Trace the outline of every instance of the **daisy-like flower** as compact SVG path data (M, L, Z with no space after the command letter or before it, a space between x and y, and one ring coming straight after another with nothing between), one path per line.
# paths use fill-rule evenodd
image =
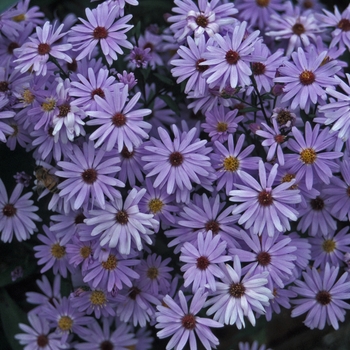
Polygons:
M218 264L232 260L231 256L225 255L227 243L221 240L220 235L212 236L212 231L208 231L205 238L202 232L198 233L197 244L193 244L189 242L185 242L181 249L181 254L179 260L185 263L181 268L181 271L184 272L184 287L188 287L192 283L192 291L193 293L200 288L204 288L209 287L210 291L215 291L216 289L215 277L220 278L224 277L224 273Z
M207 61L199 63L200 66L204 65L210 67L203 73L203 77L206 78L210 88L218 86L222 89L228 84L233 90L239 86L248 86L252 84L249 76L253 73L249 66L249 62L260 61L262 57L253 56L254 46L258 39L260 31L255 31L247 36L246 33L247 22L244 21L234 27L232 32L227 33L224 37L216 33L210 45L207 46L207 51L203 53L203 57Z
M88 21L81 18L78 19L84 24L78 24L71 28L70 35L68 41L74 44L74 51L81 51L75 60L80 60L88 55L89 59L90 59L94 49L99 42L102 52L104 55L109 65L110 65L118 58L117 54L123 54L121 47L132 49L132 45L127 39L125 33L131 29L134 26L127 24L132 17L132 15L128 15L121 18L115 22L119 9L117 5L110 8L107 2L104 2L94 9L86 8L85 12Z
M210 156L212 160L214 169L216 170L217 180L217 185L216 187L219 192L225 185L226 195L232 190L234 185L241 176L243 176L246 171L257 170L260 157L248 157L255 147L254 145L249 145L244 149L242 150L245 140L245 135L241 134L235 146L233 135L229 135L226 147L218 141L215 141L214 154L213 152Z
M268 235L272 237L275 233L275 230L282 232L290 229L290 225L289 220L297 221L298 217L298 211L294 209L291 205L296 204L301 202L301 198L297 189L289 189L294 184L295 180L278 185L273 187L274 180L277 174L278 164L274 164L267 178L264 162L260 160L259 165L259 175L260 183L250 175L246 173L240 178L245 185L235 184L237 190L230 191L230 201L237 202L243 202L233 209L232 213L236 215L243 212L237 224L245 224L246 229L252 227L252 233L261 235L266 227Z
M288 39L288 46L286 50L286 56L289 56L295 49L303 46L306 47L311 44L311 42L315 43L317 35L323 31L320 26L314 14L309 12L305 13L300 13L300 7L297 6L293 8L291 1L287 5L286 11L284 15L276 14L272 14L269 21L269 29L266 33L267 36L272 36L275 40Z
M156 320L157 320L156 328L161 330L157 332L157 336L161 339L172 336L167 345L166 350L174 349L177 350L182 350L189 341L190 349L197 349L197 344L196 335L204 346L206 350L215 349L219 342L210 329L210 327L223 327L223 324L210 319L196 316L202 309L206 300L208 293L203 293L203 289L201 288L196 291L193 297L189 308L186 298L181 290L178 292L179 302L175 302L168 294L163 299L163 301L166 306L160 305L157 306Z
M95 199L101 208L105 208L105 196L112 200L121 197L120 192L113 186L124 187L124 183L114 178L115 174L120 170L118 157L106 157L106 152L102 149L95 151L92 141L84 144L82 150L75 144L73 148L73 152L67 154L71 162L65 161L58 162L58 165L64 170L60 171L56 171L56 175L66 179L58 185L60 190L59 195L67 200L74 199L73 209L76 210L83 206L87 207L90 198L94 203Z
M313 48L306 52L301 48L298 48L298 51L292 53L292 58L293 62L285 61L282 67L279 68L280 76L273 80L278 83L284 83L283 91L284 93L281 102L291 101L289 107L293 110L299 107L309 114L311 104L322 103L327 97L325 88L337 86L339 82L333 75L341 69L336 60L329 61L324 63L327 53L326 51L319 53Z
M218 141L223 144L228 138L230 134L234 134L238 126L238 123L243 120L244 116L237 116L238 112L238 109L230 110L226 109L223 105L215 106L210 112L209 110L205 115L207 121L200 126L207 132L212 141Z
M204 307L211 306L207 311L207 315L214 315L214 320L218 321L223 324L230 325L236 324L237 328L240 329L245 326L244 316L248 317L249 320L254 327L256 322L254 312L261 314L265 314L265 306L269 306L269 300L273 298L271 290L266 287L268 272L264 272L260 274L246 275L242 276L241 264L238 256L234 256L234 268L227 264L223 266L224 277L220 278L222 282L216 282L216 292L211 293L212 297L205 303Z
M50 328L49 324L46 319L37 315L33 314L28 314L28 319L31 326L24 324L20 323L19 328L26 333L15 334L15 337L23 347L24 350L37 350L66 349L68 344L61 343L60 335L54 332L50 333Z
M346 271L338 280L339 267L330 267L327 262L324 271L319 272L316 268L308 269L303 273L304 281L298 280L295 281L296 286L290 288L297 293L300 298L291 302L296 305L291 314L292 317L296 317L307 312L307 314L304 324L311 329L317 328L322 330L326 324L331 325L337 330L339 327L339 321L342 322L345 320L345 309L350 309L350 305L343 300L349 299L350 287L350 283L348 279L348 274Z
M295 266L294 261L298 258L293 254L297 249L297 247L293 245L293 240L289 237L282 236L276 233L272 238L267 235L263 235L260 237L250 232L249 234L241 230L241 237L245 242L247 249L230 248L229 251L232 255L237 256L241 262L249 262L242 270L243 274L247 273L249 275L262 273L266 271L269 272L268 279L270 284L276 284L278 287L283 288L287 280L292 276L292 272Z
M124 202L121 198L116 198L115 200L108 203L104 206L103 210L90 210L88 218L84 220L86 224L95 226L91 232L92 237L98 234L101 246L107 245L111 248L117 247L120 254L130 254L131 248L135 247L140 252L143 248L143 241L149 244L153 242L149 236L155 232L151 229L158 227L159 223L153 218L153 214L140 213L138 204L145 193L147 189L142 189L138 191L134 188L129 193Z
M288 168L290 173L295 174L298 179L305 179L306 186L308 190L312 189L314 182L318 180L325 184L329 184L334 171L335 172L339 171L339 167L334 160L340 158L343 154L342 152L334 151L323 152L335 143L335 139L329 134L329 130L326 128L320 132L320 127L318 124L312 129L311 125L308 121L305 126L305 135L295 127L292 128L293 138L288 139L287 147L296 153L290 154L284 154L286 168Z
M128 86L123 84L116 84L112 92L106 90L104 99L95 94L95 100L100 110L96 111L86 111L93 119L87 122L88 125L102 125L90 135L90 140L97 140L94 147L100 147L102 144L108 152L116 145L118 152L122 152L124 145L131 153L134 147L139 146L143 140L149 137L148 132L151 128L151 125L142 119L153 112L149 109L133 109L141 96L140 92L137 93L127 102L129 95L128 90Z
M238 12L232 3L223 4L219 1L213 0L210 2L206 0L198 0L198 7L195 2L191 0L175 0L174 2L177 6L171 10L177 14L168 18L168 22L173 23L170 28L174 33L174 37L178 42L182 42L187 37L193 34L196 39L205 33L210 36L212 36L220 31L220 28L224 25L235 23L233 16Z
M312 258L314 262L313 266L316 268L321 267L321 269L324 269L326 263L328 263L332 266L340 266L343 262L344 254L350 253L350 242L349 227L345 227L338 232L334 231L327 234L321 237L320 236L308 239L312 246L311 252Z
M132 69L130 70L134 70L137 68L146 68L149 63L151 59L150 50L150 48L142 48L135 46L134 46L129 55L125 57L125 59L128 63L128 68Z
M19 70L23 73L31 69L37 75L41 75L45 76L47 73L47 63L50 57L51 56L58 59L71 63L72 59L64 52L72 48L72 44L54 44L67 33L61 33L64 24L61 24L56 30L55 25L51 25L50 22L46 22L42 28L39 26L36 27L36 37L33 36L29 37L29 42L24 43L22 46L14 51L18 58L14 61L16 64L15 69Z
M338 7L334 5L334 14L326 9L322 9L325 15L318 15L318 19L322 22L322 27L335 28L331 33L332 37L332 42L331 40L330 47L338 46L342 47L346 46L350 51L350 4L341 14Z
M332 124L331 131L337 132L338 137L345 141L347 140L350 134L350 85L350 74L346 74L347 79L348 83L345 83L341 78L335 77L345 94L330 88L326 89L327 94L337 99L337 101L333 101L321 106L317 109L326 116L326 120L321 119L323 124L328 125ZM318 118L315 118L314 121L318 122ZM349 30L350 28L350 21L349 23Z
M182 46L177 50L177 54L181 57L170 61L171 66L172 65L176 67L171 70L172 75L177 78L177 83L180 83L187 79L187 80L184 92L187 94L191 90L195 91L193 93L195 97L198 96L204 95L206 86L206 81L202 75L204 71L209 67L207 66L199 65L199 63L204 62L203 54L206 50L206 40L204 36L199 37L196 43L189 35L187 38L187 43L188 47Z
M168 195L178 191L187 193L193 189L192 181L200 185L204 178L209 178L213 171L209 158L206 151L211 149L205 148L206 140L199 140L197 137L197 128L193 128L186 132L180 132L176 125L172 125L172 129L174 136L174 140L171 139L167 131L159 126L158 130L160 141L152 137L150 142L145 143L144 147L147 152L141 159L146 162L144 169L148 172L146 177L156 176L152 186L156 187L166 187Z
M12 241L14 234L18 241L27 240L36 230L36 225L33 221L41 221L38 215L34 213L39 208L33 205L33 201L29 199L33 193L29 192L21 196L24 186L24 185L18 182L9 199L5 186L0 178L0 224L1 240L6 243Z

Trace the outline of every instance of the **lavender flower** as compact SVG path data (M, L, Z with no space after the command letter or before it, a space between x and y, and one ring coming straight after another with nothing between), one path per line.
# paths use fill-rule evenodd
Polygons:
M135 68L146 68L149 63L151 59L150 50L150 48L145 48L145 49L135 46L131 51L129 55L125 57L128 62L128 68L130 68L135 71Z

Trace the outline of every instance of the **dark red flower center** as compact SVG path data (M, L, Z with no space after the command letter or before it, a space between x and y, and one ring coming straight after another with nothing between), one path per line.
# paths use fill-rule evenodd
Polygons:
M84 214L82 213L78 213L80 214L76 215L75 219L75 223L76 225L84 223L84 219L86 218Z
M207 268L210 264L210 262L207 257L203 256L202 256L198 258L197 259L197 263L196 265L198 269L202 270L206 270Z
M275 135L274 140L275 138L275 141L279 144L283 143L285 139L285 136L280 134L279 135Z
M20 47L16 42L11 42L8 46L7 51L9 54L13 54L13 50Z
M321 211L324 207L324 201L321 197L317 196L316 198L311 200L310 203L313 210L317 211Z
M313 72L306 70L300 74L299 79L301 83L301 84L306 85L311 85L315 80L315 74Z
M129 298L132 298L130 299L135 300L138 294L140 294L141 290L138 288L134 286L135 287L132 287L129 291L129 295L128 293Z
M8 217L12 217L16 215L17 210L14 206L14 205L9 203L4 206L2 212L3 210L3 215Z
M154 48L154 45L152 43L148 42L143 46L143 49L145 49L149 48L150 50L150 52L152 52Z
M266 266L269 265L271 261L271 257L269 253L265 252L261 252L257 255L257 259L258 263L262 266Z
M208 69L209 67L210 66L204 65L200 65L200 63L207 61L203 58L201 58L196 61L196 70L200 72L201 73L202 73Z
M118 211L115 218L116 220L119 224L124 225L128 223L128 215L126 211L122 210Z
M305 30L304 26L300 23L295 23L297 24L293 25L292 29L293 33L299 36L305 32Z
M211 230L214 236L215 235L220 231L220 226L218 222L214 220L209 220L205 225L206 232L207 231Z
M71 109L69 104L65 104L58 106L59 112L58 117L66 117L70 111Z
M226 52L225 58L229 65L237 64L237 63L240 58L239 54L236 52L232 50L228 50L230 51Z
M252 71L254 75L261 75L265 73L266 67L263 63L258 62L254 62L252 65Z
M104 92L101 88L97 88L91 92L91 96L93 99L95 95L100 96L98 97L104 98L105 96Z
M38 45L38 51L39 55L45 55L49 53L51 49L49 45L45 43L42 43Z
M67 67L69 71L74 72L76 72L78 65L77 66L77 62L74 57L73 59L72 57L72 61L71 63L67 63Z
M196 19L195 21L197 25L203 28L206 28L209 22L208 21L207 17L203 15L199 15Z
M332 300L331 294L327 291L319 291L316 296L316 298L317 302L324 306L329 304Z
M9 86L8 88L9 85L7 81L1 81L0 84L0 92L5 92L9 90Z
M346 191L347 194L350 198L350 187L349 185Z
M125 159L129 159L133 157L134 155L134 151L131 151L131 152L125 147L127 146L124 146L120 154L121 154L121 156Z
M312 1L307 0L305 1L304 1L302 5L305 9L310 9L314 7L312 6L314 6Z
M256 0L256 4L260 7L267 7L269 5L270 1L271 0Z
M345 32L350 31L350 21L347 19L344 18L340 20L338 24L338 28Z
M169 161L171 165L175 167L180 166L183 162L184 159L182 154L181 153L176 151L176 152L171 153L169 157Z
M91 185L92 184L97 180L97 171L95 169L91 168L86 170L81 174L81 175L84 182Z
M47 336L43 334L42 334L37 337L37 345L40 347L45 347L49 342Z
M243 284L241 283L232 283L230 286L229 290L229 294L233 297L236 298L240 298L245 294L245 290L246 290Z
M120 113L116 113L112 118L112 123L117 127L121 127L125 125L127 120L124 114Z
M247 107L242 103L237 103L239 104L236 104L231 108L239 110L238 111L237 115L244 115L245 113L241 111L245 108Z
M272 204L273 202L273 200L271 192L264 190L258 194L258 201L260 205L264 206L268 206Z
M196 321L195 316L191 314L186 314L188 315L183 316L182 320L182 324L185 329L189 330L193 330L196 326Z
M102 27L99 26L94 29L93 34L94 39L96 39L98 40L107 38L108 34L108 31L103 27Z
M101 342L99 348L99 350L112 350L114 349L114 345L108 340L104 340L106 341Z

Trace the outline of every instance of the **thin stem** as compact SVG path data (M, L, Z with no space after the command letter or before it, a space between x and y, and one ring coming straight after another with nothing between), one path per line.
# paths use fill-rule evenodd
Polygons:
M49 61L53 62L57 67L59 70L61 74L61 77L68 78L69 80L69 75L64 71L58 62L56 58L50 55Z

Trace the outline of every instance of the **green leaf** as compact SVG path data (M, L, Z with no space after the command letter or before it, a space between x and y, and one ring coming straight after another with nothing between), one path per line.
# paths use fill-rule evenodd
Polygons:
M159 95L158 97L166 103L168 107L172 110L178 115L180 115L180 111L178 105L176 103L170 96L166 95Z
M0 288L0 312L2 327L7 338L8 342L13 350L22 350L23 348L19 343L14 337L16 333L17 334L21 332L21 331L18 325L20 323L27 323L26 313L20 309L20 308L13 300L8 294L4 288Z
M1 0L0 5L0 13L1 13L9 8L13 5L16 4L18 0Z
M158 73L154 73L154 77L155 75L159 80L168 85L174 85L173 79L172 81L170 78L169 78L165 76Z

